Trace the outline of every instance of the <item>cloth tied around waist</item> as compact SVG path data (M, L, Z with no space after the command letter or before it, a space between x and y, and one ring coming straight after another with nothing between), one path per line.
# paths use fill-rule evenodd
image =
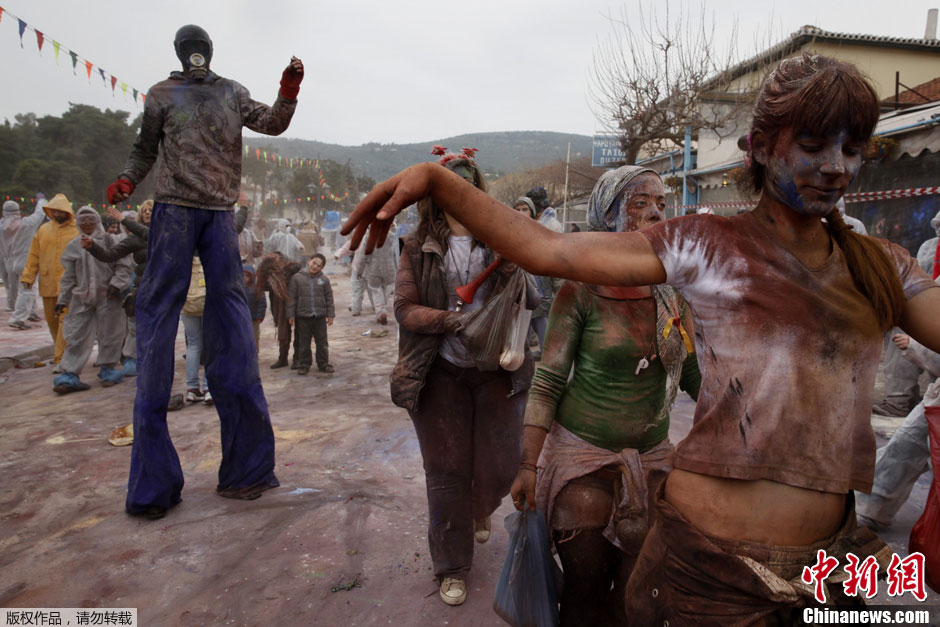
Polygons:
M536 506L546 513L548 524L551 529L555 500L563 488L573 480L590 474L607 467L616 467L620 474L620 483L615 483L614 500L609 521L603 532L604 537L622 551L631 552L639 549L633 545L645 535L648 527L648 474L659 471L664 476L672 467L674 447L668 439L642 454L636 449L628 448L615 452L595 446L573 434L556 421L546 438L539 461L539 473L536 488Z

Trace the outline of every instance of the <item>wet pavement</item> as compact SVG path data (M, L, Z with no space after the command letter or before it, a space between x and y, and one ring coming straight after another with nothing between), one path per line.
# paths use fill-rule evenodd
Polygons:
M111 430L130 422L135 387L132 379L109 389L101 388L90 363L81 376L93 389L61 397L52 392L51 367L7 368L13 355L26 367L49 356L52 342L44 325L22 332L5 325L10 313L0 314L0 473L0 607L137 607L141 625L381 625L500 625L490 606L508 542L501 519L513 510L507 497L494 516L492 540L476 548L467 603L456 609L439 601L426 543L427 507L420 454L407 412L390 404L387 378L397 355L396 324L377 325L366 300L362 316L354 318L348 313L348 281L342 268L330 265L338 316L328 335L334 374L301 376L287 369L269 370L277 355L270 313L262 325L261 374L275 429L280 487L251 502L223 499L214 494L221 448L215 408L198 404L169 415L170 430L185 473L184 501L158 522L132 518L122 512L131 447L113 447L106 441ZM929 479L923 476L894 526L882 536L904 555L910 528L922 510ZM674 411L670 438L678 442L689 430L694 403L682 393ZM183 329L178 336L174 392L184 392ZM886 437L900 421L879 420L875 430ZM385 338L371 335L387 328ZM927 602L940 604L932 592Z

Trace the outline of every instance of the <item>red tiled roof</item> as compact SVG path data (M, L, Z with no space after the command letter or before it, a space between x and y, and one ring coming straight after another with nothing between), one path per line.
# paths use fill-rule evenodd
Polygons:
M916 86L911 90L907 90L901 91L898 97L898 102L902 104L923 104L927 102L931 102L940 101L940 75L938 77ZM895 101L894 95L884 99L882 103L893 104Z

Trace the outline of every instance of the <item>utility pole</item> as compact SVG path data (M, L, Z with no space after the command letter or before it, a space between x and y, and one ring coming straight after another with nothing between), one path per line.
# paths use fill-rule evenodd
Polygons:
M569 140L567 149L566 166L563 207L563 230L567 228L568 216L567 203L567 199L569 179L570 155L570 142Z

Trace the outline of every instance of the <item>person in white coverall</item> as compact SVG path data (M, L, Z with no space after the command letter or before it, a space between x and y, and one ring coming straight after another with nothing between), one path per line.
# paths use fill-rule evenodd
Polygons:
M15 312L8 325L18 329L29 329L28 321L39 321L35 308L37 290L35 285L27 289L20 284L20 276L25 267L32 239L36 231L46 218L42 208L46 201L43 197L37 202L36 209L30 216L22 217L20 205L12 200L4 201L2 217L0 221L0 274L3 278L7 297L7 308Z
M870 494L856 492L856 512L859 524L878 530L888 527L892 524L895 515L908 498L919 477L931 469L928 427L925 410L929 406L940 405L940 378L937 378L928 388L922 401L912 409L886 445L877 451L873 486ZM893 339L905 358L928 371L934 378L940 376L940 355L928 349L905 334L897 334Z
M99 377L104 387L119 383L123 378L120 366L121 351L125 332L125 314L122 307L121 294L130 284L133 270L133 261L129 255L110 263L98 261L85 248L94 243L105 248L115 245L122 238L104 232L99 214L92 207L84 206L77 211L76 221L81 233L67 245L61 259L65 271L60 283L56 309L70 308L63 322L63 333L66 343L66 349L60 364L62 372L54 378L54 391L61 394L90 389L88 385L81 382L79 376L91 354L96 338L98 343L97 363L100 367Z

